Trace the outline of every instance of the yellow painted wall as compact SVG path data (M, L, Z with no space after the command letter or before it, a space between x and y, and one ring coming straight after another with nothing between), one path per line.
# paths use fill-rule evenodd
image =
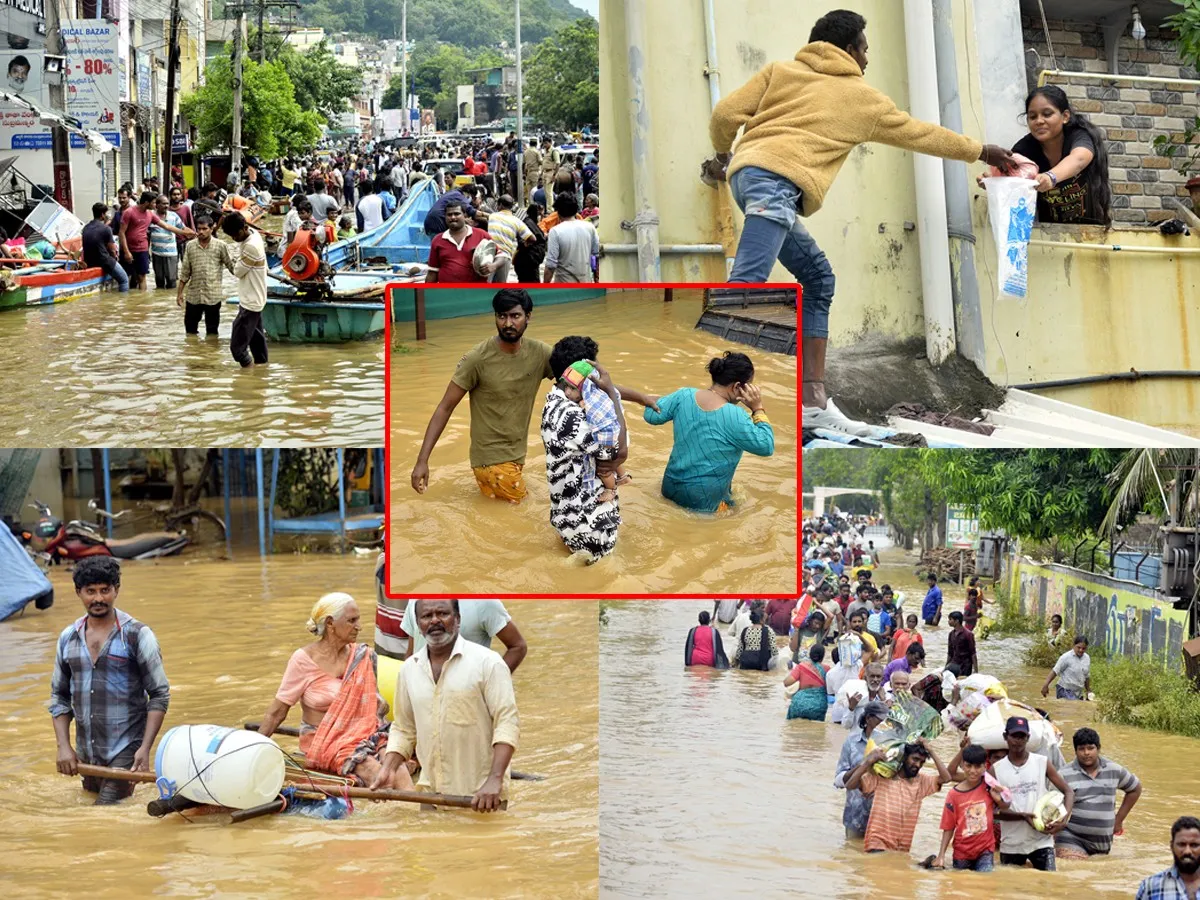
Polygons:
M983 165L968 166L988 375L1001 386L1136 369L1188 369L1200 366L1200 325L1187 320L1200 309L1200 256L1131 256L1031 247L1030 295L1024 302L996 296L996 257L983 191L973 181ZM832 263L839 282L831 314L831 339L835 346L850 344L867 332L901 338L924 334L918 238L903 225L917 218L912 154L872 143L853 151L819 213L804 221ZM698 180L700 163L713 152L708 136L710 109L702 0L659 0L645 5L649 98L661 244L718 243L717 192ZM813 21L845 3L784 0L715 0L722 96L736 90L768 61L787 59L806 43ZM601 20L601 129L605 136L603 243L634 244L635 234L618 226L634 216L629 119L629 68L624 12L626 3L613 0ZM1176 380L1055 391L1060 399L1154 424L1194 431L1200 384ZM863 0L853 6L868 19L869 64L865 79L908 109L903 4L898 0ZM972 13L975 0L960 0L953 9L964 131L985 141L983 103ZM725 261L722 255L663 256L663 280L725 280ZM1200 236L1165 239L1152 229L1114 231L1108 242L1200 248ZM603 257L601 280L637 280L636 255ZM1036 229L1034 239L1077 239L1081 229ZM778 265L771 280L792 280Z
M1011 568L1010 594L1018 599L1020 611L1048 623L1053 614L1063 615L1065 632L1085 635L1093 647L1103 647L1109 656L1151 656L1175 669L1181 666L1180 649L1187 632L1187 612L1174 609L1172 604L1152 596L1153 592L1139 584L1093 574L1062 565L1040 564L1026 558L1019 558Z

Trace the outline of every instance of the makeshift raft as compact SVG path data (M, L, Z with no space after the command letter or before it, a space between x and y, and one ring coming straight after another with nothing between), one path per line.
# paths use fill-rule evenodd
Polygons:
M759 349L795 356L797 352L798 295L796 287L760 289L731 287L705 289L705 307L696 327L732 342L749 345Z

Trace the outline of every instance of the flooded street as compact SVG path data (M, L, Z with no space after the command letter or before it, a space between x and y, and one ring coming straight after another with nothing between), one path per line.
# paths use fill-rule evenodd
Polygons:
M630 447L626 468L635 481L620 490L622 524L615 551L589 568L571 559L549 520L549 495L539 423L549 382L540 386L530 424L525 476L529 496L517 507L481 496L468 462L470 419L467 399L458 406L431 457L429 488L424 495L415 494L409 479L428 422L464 352L496 332L492 315L429 322L429 339L422 343L406 341L391 359L391 587L392 592L632 593L784 593L796 590L797 392L796 358L727 342L694 328L702 310L702 291L676 291L674 302L664 303L661 291L645 291L540 308L535 305L527 336L550 343L570 334L588 335L599 343L601 360L618 384L663 395L683 387L708 388L707 362L727 349L747 352L755 366L755 378L775 432L775 455L765 458L744 454L733 482L734 510L714 516L689 512L662 498L659 486L673 443L673 426L653 427L643 422L639 405L625 403Z
M643 897L648 883L662 896L764 897L799 891L812 896L985 900L998 896L1130 898L1142 877L1170 866L1169 829L1176 817L1193 813L1200 777L1193 762L1200 745L1196 740L1097 723L1105 756L1124 765L1141 779L1145 790L1109 856L1082 862L1059 860L1057 874L999 866L994 874L923 871L917 863L938 850L941 794L924 801L911 853L867 854L845 841L841 818L845 794L832 786L838 758L847 730L830 722L786 721L783 673L684 669L682 653L687 632L711 601L616 603L601 631L601 737L603 745L601 805L601 877L605 897ZM1013 698L1048 709L1064 732L1063 753L1072 759L1071 732L1092 721L1093 704L1041 699L1039 690L1047 672L1024 667L1020 657L1030 638L990 638L977 646L981 669L1002 679ZM909 612L919 605L925 590L896 549L872 579L904 591ZM944 663L948 626L923 629L931 663ZM947 763L957 750L957 732L950 731L932 744ZM963 608L964 589L945 583L946 612Z
M513 781L510 809L487 818L469 813L424 811L411 804L358 802L353 816L337 822L282 815L233 826L219 814L190 823L174 816L158 821L144 811L156 791L145 784L122 806L95 808L74 779L56 775L52 726L46 708L55 638L82 612L65 571L52 574L57 596L54 608L0 623L0 731L0 854L5 858L5 897L62 897L65 884L87 884L90 896L293 897L300 890L317 897L467 896L588 898L598 896L597 605L585 602L509 602L508 608L529 644L529 655L513 677L523 732L513 768L545 776L545 781ZM240 553L234 561L181 557L152 564L126 563L118 607L151 626L159 638L173 695L163 730L183 723L239 724L260 718L272 699L291 652L311 639L303 627L312 603L323 592L345 589L358 598L365 623L359 640L373 640L374 557L275 556L264 561ZM281 737L281 746L294 752L297 739ZM299 724L295 709L287 724Z
M167 434L176 446L379 445L382 441L383 395L383 342L379 340L335 345L269 344L270 363L243 371L229 354L229 334L237 307L224 305L217 339L184 335L183 312L175 305L175 290L120 293L114 291L50 306L10 310L0 313L0 378L10 386L0 441L4 446L125 446L161 442ZM226 272L224 280L229 296L236 295L236 282Z

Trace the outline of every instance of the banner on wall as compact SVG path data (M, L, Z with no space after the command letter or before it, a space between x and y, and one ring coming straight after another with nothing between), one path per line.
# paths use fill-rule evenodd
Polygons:
M120 67L118 55L118 25L100 20L68 20L61 29L63 48L66 60L67 113L81 121L83 128L98 131L116 148L120 148ZM81 136L72 134L70 139L72 148L83 148L86 144Z
M150 107L152 100L152 85L151 70L148 59L142 58L144 56L140 54L136 64L137 77L137 96L135 102L141 106Z
M23 97L44 109L49 108L48 91L43 79L44 52L40 50L0 51L0 86L5 92ZM38 113L20 106L0 101L0 150L47 149L51 148L51 132L49 127L41 124Z

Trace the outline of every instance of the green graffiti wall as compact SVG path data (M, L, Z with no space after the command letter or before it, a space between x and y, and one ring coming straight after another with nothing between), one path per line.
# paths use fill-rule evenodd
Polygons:
M1066 629L1086 636L1092 645L1105 647L1109 655L1151 656L1174 670L1182 667L1181 648L1186 635L1188 613L1173 609L1171 603L1160 600L1152 589L1137 584L1054 564L1040 564L1020 558L1015 564L1013 583L1018 590L1020 612L1047 621L1054 614L1063 615Z

